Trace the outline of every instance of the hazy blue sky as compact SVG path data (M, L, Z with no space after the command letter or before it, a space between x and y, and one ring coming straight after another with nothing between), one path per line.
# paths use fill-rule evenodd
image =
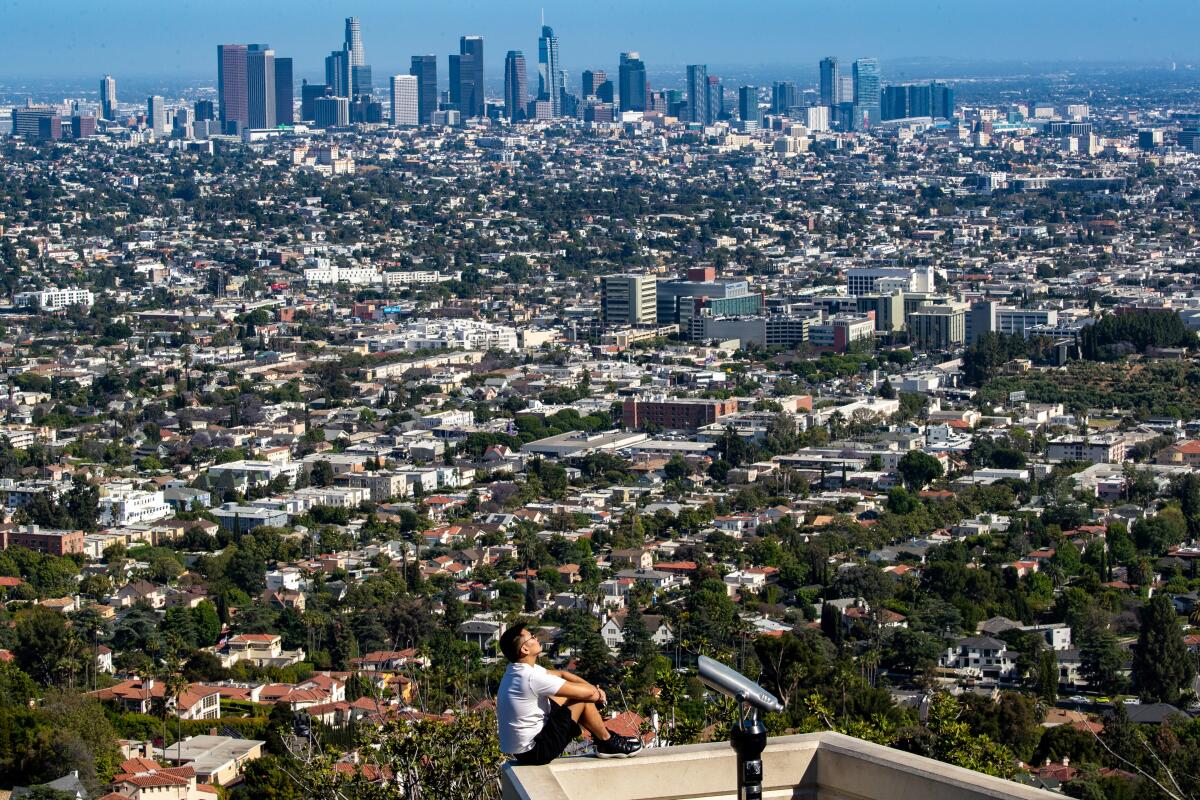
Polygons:
M577 81L578 70L593 66L614 69L619 50L639 50L652 70L693 62L720 64L809 64L826 54L888 58L933 57L993 60L1191 61L1199 60L1200 0L744 0L549 0L543 3L526 0L358 0L352 3L299 0L0 0L0 78L88 78L108 72L118 76L194 77L215 74L215 46L222 42L269 42L280 55L294 57L298 76L319 73L324 55L341 44L343 17L357 14L362 20L365 48L378 78L406 69L411 53L454 53L460 33L485 36L488 77L495 77L507 49L523 49L531 65L535 62L540 7L559 36L563 64Z

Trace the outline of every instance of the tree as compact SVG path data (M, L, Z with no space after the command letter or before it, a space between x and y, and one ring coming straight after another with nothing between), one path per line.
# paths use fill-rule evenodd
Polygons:
M1106 629L1084 630L1080 640L1081 675L1088 681L1089 686L1093 686L1102 691L1115 692L1123 688L1124 680L1122 673L1124 666L1124 657L1115 635Z
M1054 651L1048 648L1043 650L1039 658L1037 670L1036 689L1039 697L1049 706L1053 706L1057 699L1057 694L1059 673L1056 655Z
M16 645L13 652L18 665L35 680L45 685L54 684L65 667L69 669L73 643L63 615L41 606L33 606L18 617L16 628Z
M326 460L318 460L311 466L309 482L315 487L324 487L332 484L334 477L334 471L332 465Z
M918 450L914 450L909 452L899 460L897 468L905 484L910 489L919 491L930 482L942 476L944 471L941 462L935 457Z
M664 471L667 479L672 481L681 480L689 476L692 471L686 460L680 454L674 454L665 466Z
M1190 683L1195 674L1194 662L1183 641L1182 632L1171 600L1163 593L1156 595L1139 610L1140 632L1134 655L1132 673L1134 686L1144 702L1162 702L1174 704L1178 701L1181 690Z

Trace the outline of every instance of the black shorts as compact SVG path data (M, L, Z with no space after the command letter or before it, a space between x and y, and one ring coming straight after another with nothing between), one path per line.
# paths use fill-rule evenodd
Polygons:
M543 727L534 738L534 745L529 751L512 756L519 765L543 765L549 763L563 753L569 743L581 734L581 727L571 716L569 709L564 705L560 705L551 700L551 710Z

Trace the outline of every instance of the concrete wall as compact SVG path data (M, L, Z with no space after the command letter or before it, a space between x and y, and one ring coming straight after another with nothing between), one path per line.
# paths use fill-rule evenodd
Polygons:
M817 733L771 739L764 753L764 797L816 800L892 800L899 797L926 800L1061 800L1061 796L834 733ZM502 779L504 800L679 800L733 798L736 791L736 756L728 744L717 743L650 750L631 760L603 760L591 758L560 759L543 767L505 766Z

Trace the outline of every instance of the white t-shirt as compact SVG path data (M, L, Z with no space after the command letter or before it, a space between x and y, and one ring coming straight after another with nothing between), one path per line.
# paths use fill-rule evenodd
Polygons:
M533 740L541 730L551 710L551 696L556 695L566 680L548 673L546 669L537 664L510 663L499 685L497 700L497 709L500 751L509 755L524 753L533 747Z

